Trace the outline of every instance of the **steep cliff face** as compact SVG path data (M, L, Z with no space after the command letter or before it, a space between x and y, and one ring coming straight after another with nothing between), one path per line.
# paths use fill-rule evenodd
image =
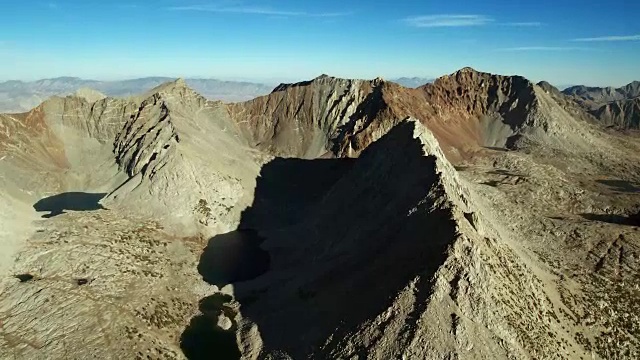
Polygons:
M540 81L537 85L546 92L553 96L554 97L556 97L567 96L564 94L557 88L553 85L546 81Z
M395 124L394 120L410 116L418 119L432 131L449 159L455 161L467 158L487 147L492 148L513 149L534 144L543 144L548 147L570 150L572 146L582 147L583 140L597 142L588 126L582 123L582 117L570 112L575 110L582 114L581 110L565 109L540 87L520 76L503 76L480 72L470 68L464 68L457 72L440 78L433 82L415 90L401 88L388 83L381 87L384 105L373 120L366 123L362 129L347 133L338 153L356 155L372 141L377 139ZM580 133L579 138L573 138L573 132Z
M513 136L526 126L535 126L534 112L538 104L533 84L521 77L515 76L501 76L476 71L470 68L465 68L453 74L438 79L432 84L425 85L422 89L437 110L437 120L434 124L438 128L444 143L455 148L464 148L465 144L472 144L476 146L503 147L513 146Z
M620 88L627 98L632 98L639 97L640 95L640 81L632 81L632 82Z
M533 84L523 77L517 76L503 76L479 72L469 68L464 68L454 74L437 79L433 84L426 85L422 88L428 95L429 100L435 104L443 118L463 114L471 116L478 116L495 114L501 116L508 125L515 127L522 126L526 123L527 113L535 104L536 98Z
M253 145L277 155L312 158L320 156L331 150L335 139L343 126L353 118L364 119L374 116L378 106L383 106L380 96L381 81L350 80L333 78L325 75L308 82L280 85L269 95L258 98L248 102L230 105L230 111L233 117L252 141Z
M533 124L532 113L536 105L533 85L523 78L517 77L507 77L478 72L470 68L465 68L453 74L436 79L434 83L425 85L417 89L406 89L386 81L381 88L381 99L384 105L380 107L373 120L363 122L353 121L361 126L346 130L338 140L337 154L355 156L370 143L378 138L396 124L396 120L411 116L421 120L434 134L439 141L445 152L453 161L467 157L485 146L504 147L510 138L522 127Z
M398 120L411 116L433 125L437 137L444 139L447 135L445 130L437 129L437 125L454 118L452 114L439 112L437 103L440 99L434 93L441 93L448 84L443 84L434 91L424 91L431 88L431 84L419 89L408 89L397 84L379 79L371 81L338 79L326 76L321 76L313 81L279 86L271 94L246 103L232 105L230 109L232 116L250 135L258 146L277 155L315 157L328 153L338 157L345 156L355 157L370 144L396 124ZM473 137L477 144L477 127L456 119L457 123L464 131L463 138ZM448 131L457 132L456 123L452 123ZM456 142L457 139L449 139L456 145L462 146L463 141ZM447 147L447 152L452 149Z
M169 153L179 140L176 130L172 123L167 105L163 102L161 96L156 94L141 103L139 110L126 122L114 141L114 150L118 164L131 178L141 173L144 177L147 170L154 171L165 165L169 157Z

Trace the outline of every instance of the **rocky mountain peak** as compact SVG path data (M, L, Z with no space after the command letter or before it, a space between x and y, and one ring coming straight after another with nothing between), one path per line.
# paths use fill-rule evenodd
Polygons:
M319 87L325 89L344 86L352 83L356 83L365 82L364 80L348 79L335 77L323 74L311 80L294 83L282 83L275 88L272 92L276 92L287 91L288 89L299 88L308 88Z
M107 97L106 95L96 90L89 88L80 88L71 95L87 100L90 103L94 103Z
M147 98L157 94L168 94L180 97L184 97L191 96L202 97L197 92L188 86L184 79L180 78L172 81L166 82L154 88L146 93L141 97Z
M557 88L548 82L546 81L542 81L536 84L541 88L547 93L551 95L555 98L562 98L563 96L562 92Z
M520 76L506 76L480 72L470 68L465 68L452 74L436 79L434 83L426 85L420 88L425 91L430 99L442 111L447 112L462 113L474 116L481 114L510 112L513 107L521 107L518 117L523 117L526 107L529 107L535 98L534 85L528 80Z
M640 96L640 81L634 81L630 83L621 88L626 95L627 98L632 98Z
M548 82L546 81L541 81L536 84L542 88L547 91L550 90L554 90L552 89L558 90L557 88Z
M491 75L491 74L479 71L473 68L469 67L465 67L455 72L454 73L442 76L440 79L448 78L463 79L467 79L474 78ZM438 80L437 78L436 81Z
M457 71L457 73L478 73L479 71L471 67L469 67L467 66Z

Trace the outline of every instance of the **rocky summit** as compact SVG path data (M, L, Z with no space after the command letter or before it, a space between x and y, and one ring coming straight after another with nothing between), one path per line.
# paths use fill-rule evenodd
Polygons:
M640 357L640 205L640 139L634 131L638 126L637 82L620 89L571 88L562 92L546 82L535 84L523 77L495 75L466 68L413 89L391 81L342 79L324 75L306 82L278 85L270 94L237 104L208 100L181 80L169 81L138 95L115 99L87 88L65 97L51 97L29 112L0 116L0 359L611 359Z

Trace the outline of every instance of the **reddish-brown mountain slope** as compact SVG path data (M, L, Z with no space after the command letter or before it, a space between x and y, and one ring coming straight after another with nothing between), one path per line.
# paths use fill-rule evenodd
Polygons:
M448 157L453 160L468 156L485 146L496 147L513 146L518 130L526 126L535 126L540 94L535 92L535 85L522 77L493 75L466 68L417 89L411 89L380 79L370 81L340 79L324 76L304 83L280 85L271 94L248 102L230 105L231 114L255 145L276 155L297 156L312 158L328 153L334 156L356 156L372 142L379 138L400 121L408 117L414 117L425 123L438 139Z

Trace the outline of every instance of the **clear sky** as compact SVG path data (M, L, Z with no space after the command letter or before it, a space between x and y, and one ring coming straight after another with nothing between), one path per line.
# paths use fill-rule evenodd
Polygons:
M266 81L307 79L325 73L336 76L361 78L413 76L434 77L468 66L485 71L504 74L521 74L535 81L547 80L555 84L621 85L640 78L640 0L547 0L525 1L504 0L468 1L394 0L334 0L312 1L290 0L170 0L141 1L107 0L0 0L0 80L14 79L29 80L61 76L73 76L106 80L148 76L210 77Z

